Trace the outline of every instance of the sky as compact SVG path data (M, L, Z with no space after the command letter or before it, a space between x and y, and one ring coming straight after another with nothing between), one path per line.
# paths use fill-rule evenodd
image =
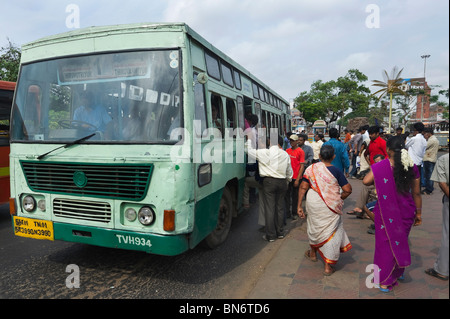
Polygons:
M449 88L449 0L224 0L21 0L11 1L2 1L0 24L0 47L7 46L9 40L18 47L45 36L71 31L75 28L144 22L184 22L219 49L229 56L290 102L303 91L309 91L311 84L318 80L329 81L345 75L349 69L357 69L368 77L366 84L374 93L376 87L372 87L372 80L383 80L383 69L390 73L395 66L403 69L402 78L421 77L425 75L429 85L441 86L435 91ZM422 55L431 55L423 60Z

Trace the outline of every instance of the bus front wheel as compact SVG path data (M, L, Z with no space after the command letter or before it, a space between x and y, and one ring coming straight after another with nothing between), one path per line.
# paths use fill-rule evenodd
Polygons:
M208 235L205 239L206 246L212 249L218 246L223 243L226 239L230 229L233 215L233 203L232 194L229 188L225 187L220 203L217 225L213 232Z

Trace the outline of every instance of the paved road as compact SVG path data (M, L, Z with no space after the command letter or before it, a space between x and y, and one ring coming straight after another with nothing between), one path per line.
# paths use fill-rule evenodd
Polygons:
M17 237L13 235L8 206L3 204L0 208L0 270L0 298L178 298L245 298L253 287L258 277L263 271L280 244L268 246L262 239L256 223L257 217L256 207L234 219L229 239L219 248L212 250L199 247L181 255L173 257L150 255L139 252L112 249L57 241L53 242ZM80 273L80 288L66 288L66 278L73 273L73 269L66 271L66 267L73 264L78 265Z
M409 238L411 251L412 263L405 271L405 280L396 287L389 293L383 293L376 289L366 285L366 280L374 272L366 267L373 263L374 249L374 235L367 233L368 227L373 221L366 219L362 220L349 215L344 214L344 228L348 235L353 247L350 251L342 254L336 266L336 272L331 276L327 277L323 276L323 263L322 259L315 263L308 260L303 256L304 251L309 248L306 224L297 222L296 226L287 236L248 297L254 299L367 299L449 299L449 281L443 281L425 274L424 270L433 266L437 256L440 245L442 229L442 192L436 183L435 190L432 195L423 195L422 225L412 228ZM353 191L345 201L344 211L348 211L354 208L361 189L362 181L350 179ZM422 307L408 307L413 311ZM403 313L404 309L400 307L395 309Z

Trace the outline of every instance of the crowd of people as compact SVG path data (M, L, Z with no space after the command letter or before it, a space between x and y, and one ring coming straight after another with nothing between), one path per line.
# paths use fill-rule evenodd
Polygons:
M438 183L444 193L442 213L443 217L443 227L441 247L434 266L426 270L427 274L443 280L448 280L449 258L448 238L449 154L438 157L439 144L431 131L420 122L413 125L412 137L400 128L395 135L385 137L378 126L364 126L359 128L356 134L347 134L342 142L338 130L333 128L329 129L329 140L325 141L323 135L318 133L310 144L307 134L287 133L285 138L280 137L267 148L259 148L249 139L245 145L250 158L256 159L256 163L248 166L249 173L246 179L246 193L244 197L244 206L249 207L248 188L257 188L259 193L259 214L258 221L264 234L263 239L269 242L284 238L286 234L285 228L287 220L305 219L310 248L303 255L309 260L317 263L319 254L324 262L323 275L328 276L333 274L341 253L350 250L352 246L344 228L343 219L344 200L352 193L352 187L347 178L362 179L362 187L355 208L346 214L374 220L368 232L375 235L374 264L379 268L379 286L381 291L389 293L404 277L404 269L412 263L408 237L413 226L419 226L422 222L422 197L434 192L434 182Z

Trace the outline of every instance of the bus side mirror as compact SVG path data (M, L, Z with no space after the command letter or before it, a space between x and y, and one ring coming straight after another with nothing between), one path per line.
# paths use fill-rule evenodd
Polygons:
M197 79L198 83L203 84L205 84L208 80L208 76L207 74L202 72L198 74Z

